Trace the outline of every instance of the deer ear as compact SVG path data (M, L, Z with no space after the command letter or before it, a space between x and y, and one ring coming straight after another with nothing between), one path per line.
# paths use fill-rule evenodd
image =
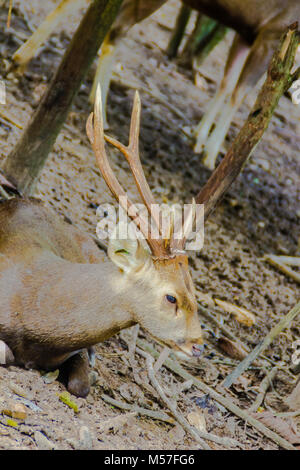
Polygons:
M108 251L108 255L113 263L117 265L120 268L126 273L128 273L140 270L146 264L152 261L150 252L143 246L141 240L137 239L127 239L111 238L109 242Z

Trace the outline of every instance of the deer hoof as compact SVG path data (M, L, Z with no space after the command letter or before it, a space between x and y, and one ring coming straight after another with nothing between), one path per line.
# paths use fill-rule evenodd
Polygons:
M86 381L76 377L72 377L68 382L67 388L70 393L78 397L84 398L88 395L90 390L90 387L89 380L87 384Z

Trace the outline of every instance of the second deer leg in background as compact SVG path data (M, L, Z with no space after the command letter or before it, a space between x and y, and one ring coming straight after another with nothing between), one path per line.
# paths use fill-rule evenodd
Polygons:
M232 90L225 105L222 104L218 110L221 111L217 124L215 128L209 137L206 143L204 152L205 156L203 162L208 168L213 169L222 144L225 138L235 114L243 102L248 93L253 90L264 73L267 69L268 64L283 31L276 28L273 24L272 28L266 28L259 33L250 50L246 57L240 74L237 78L236 86L230 87Z

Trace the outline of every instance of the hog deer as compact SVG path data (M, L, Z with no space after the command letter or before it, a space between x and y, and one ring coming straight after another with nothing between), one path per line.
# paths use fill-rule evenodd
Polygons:
M276 46L285 29L291 24L300 20L300 0L295 0L183 0L185 4L203 13L236 31L236 35L231 46L225 67L224 75L217 92L207 111L199 124L194 131L195 141L194 152L204 154L204 163L208 168L213 169L220 149L228 131L234 116L246 96L255 86L266 70L267 65ZM151 0L147 1L124 0L116 20L103 46L91 95L91 101L94 102L94 94L98 83L102 84L104 106L109 86L114 62L115 48L131 26L147 17L166 2L166 0ZM37 49L55 27L63 9L67 12L71 5L79 2L83 4L88 0L63 0L57 8L40 27L32 37L14 54L13 58L17 63L24 64L34 55ZM219 118L214 131L209 133L219 114ZM104 119L106 124L105 110Z
M147 241L136 239L111 238L108 247L109 260L100 263L101 257L98 249L90 237L63 221L35 198L14 198L0 203L0 362L47 370L63 367L68 376L67 387L71 393L83 397L89 393L88 358L92 346L109 338L121 330L138 323L155 338L175 349L197 357L201 352L202 338L193 283L189 271L184 245L191 222L185 228L181 239L175 238L172 229L168 239L150 237L146 218L138 215L136 207L131 201L124 203L125 192L111 169L105 148L105 140L121 151L127 159L139 192L151 218L159 228L159 221L151 212L151 206L155 202L142 169L139 154L140 99L136 93L132 114L128 148L114 139L104 135L100 88L98 89L94 109L87 122L87 133L92 145L102 175L113 195L123 206Z

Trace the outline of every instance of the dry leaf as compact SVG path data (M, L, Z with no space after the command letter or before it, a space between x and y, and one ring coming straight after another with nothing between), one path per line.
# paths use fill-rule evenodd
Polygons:
M220 300L215 298L214 300L217 305L227 312L234 315L236 320L243 324L247 326L251 326L256 323L254 322L256 321L255 316L253 313L246 309L230 303L229 302Z
M203 413L200 411L196 411L188 414L187 417L189 423L201 432L207 432L206 425L205 417Z
M6 408L2 410L2 413L6 415L16 419L25 420L27 416L27 412L26 408L23 404L19 403L9 402Z
M239 345L235 342L225 337L220 337L218 340L218 345L220 349L224 352L230 357L234 359L242 360L246 357L248 353Z

